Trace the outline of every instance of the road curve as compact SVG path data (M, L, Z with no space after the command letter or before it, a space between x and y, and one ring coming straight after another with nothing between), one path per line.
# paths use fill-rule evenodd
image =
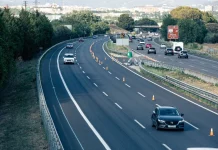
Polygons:
M105 53L102 48L103 43L109 39L103 38L97 39L89 39L82 43L75 43L75 49L64 49L64 43L54 48L42 59L41 67L42 85L48 107L55 124L58 133L65 149L88 149L92 150L111 149L155 149L159 150L163 149L172 149L181 150L190 147L218 147L218 140L214 137L208 137L210 128L214 128L214 135L218 134L216 128L218 120L218 112L215 110L208 111L206 106L199 107L198 103L193 104L187 100L172 93L136 75L110 59ZM184 132L166 131L157 131L151 127L150 117L153 110L158 105L169 105L176 106L181 112L185 114L186 126ZM72 52L76 55L77 63L74 65L64 65L62 59L64 52ZM89 51L92 44L92 50L103 64L99 65L92 57ZM78 109L78 106L96 131L93 130L84 118L84 117ZM150 100L155 94L155 101ZM122 81L125 76L125 82Z
M164 49L160 49L160 45L159 45L153 41L149 41L145 40L146 45L148 43L152 44L152 47L155 47L157 51L157 54L147 54L147 50L144 46L144 50L137 50L138 52L142 54L150 57L154 59L165 63L171 65L188 69L195 71L201 72L201 73L216 77L218 77L218 61L217 61L206 59L192 55L189 55L189 59L178 59L177 55L171 56L173 55L164 55ZM131 42L130 44L130 48L136 50L137 46L140 43L136 40L133 40L132 44Z

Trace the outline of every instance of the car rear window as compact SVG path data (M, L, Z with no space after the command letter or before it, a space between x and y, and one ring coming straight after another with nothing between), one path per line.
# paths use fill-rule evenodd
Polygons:
M65 55L66 58L73 58L73 55Z
M154 48L149 48L152 49L156 49Z
M167 49L167 51L173 51L173 49Z

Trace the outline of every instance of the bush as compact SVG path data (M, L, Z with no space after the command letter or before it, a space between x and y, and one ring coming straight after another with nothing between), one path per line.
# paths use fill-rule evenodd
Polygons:
M209 32L204 39L204 42L207 43L218 43L218 33L213 33Z

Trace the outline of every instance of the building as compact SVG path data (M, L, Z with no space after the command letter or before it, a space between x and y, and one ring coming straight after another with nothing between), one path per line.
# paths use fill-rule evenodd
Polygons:
M205 10L203 11L207 12L210 11L208 12L214 11L213 6L211 5L207 5L206 7L205 5Z

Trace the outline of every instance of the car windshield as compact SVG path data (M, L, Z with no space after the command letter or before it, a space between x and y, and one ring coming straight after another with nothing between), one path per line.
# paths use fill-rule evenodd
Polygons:
M66 58L73 58L73 55L65 55Z
M138 47L142 47L142 45L138 45Z
M145 41L141 39L140 41L143 42Z
M175 109L160 109L160 115L163 116L179 116L179 114L177 110Z

